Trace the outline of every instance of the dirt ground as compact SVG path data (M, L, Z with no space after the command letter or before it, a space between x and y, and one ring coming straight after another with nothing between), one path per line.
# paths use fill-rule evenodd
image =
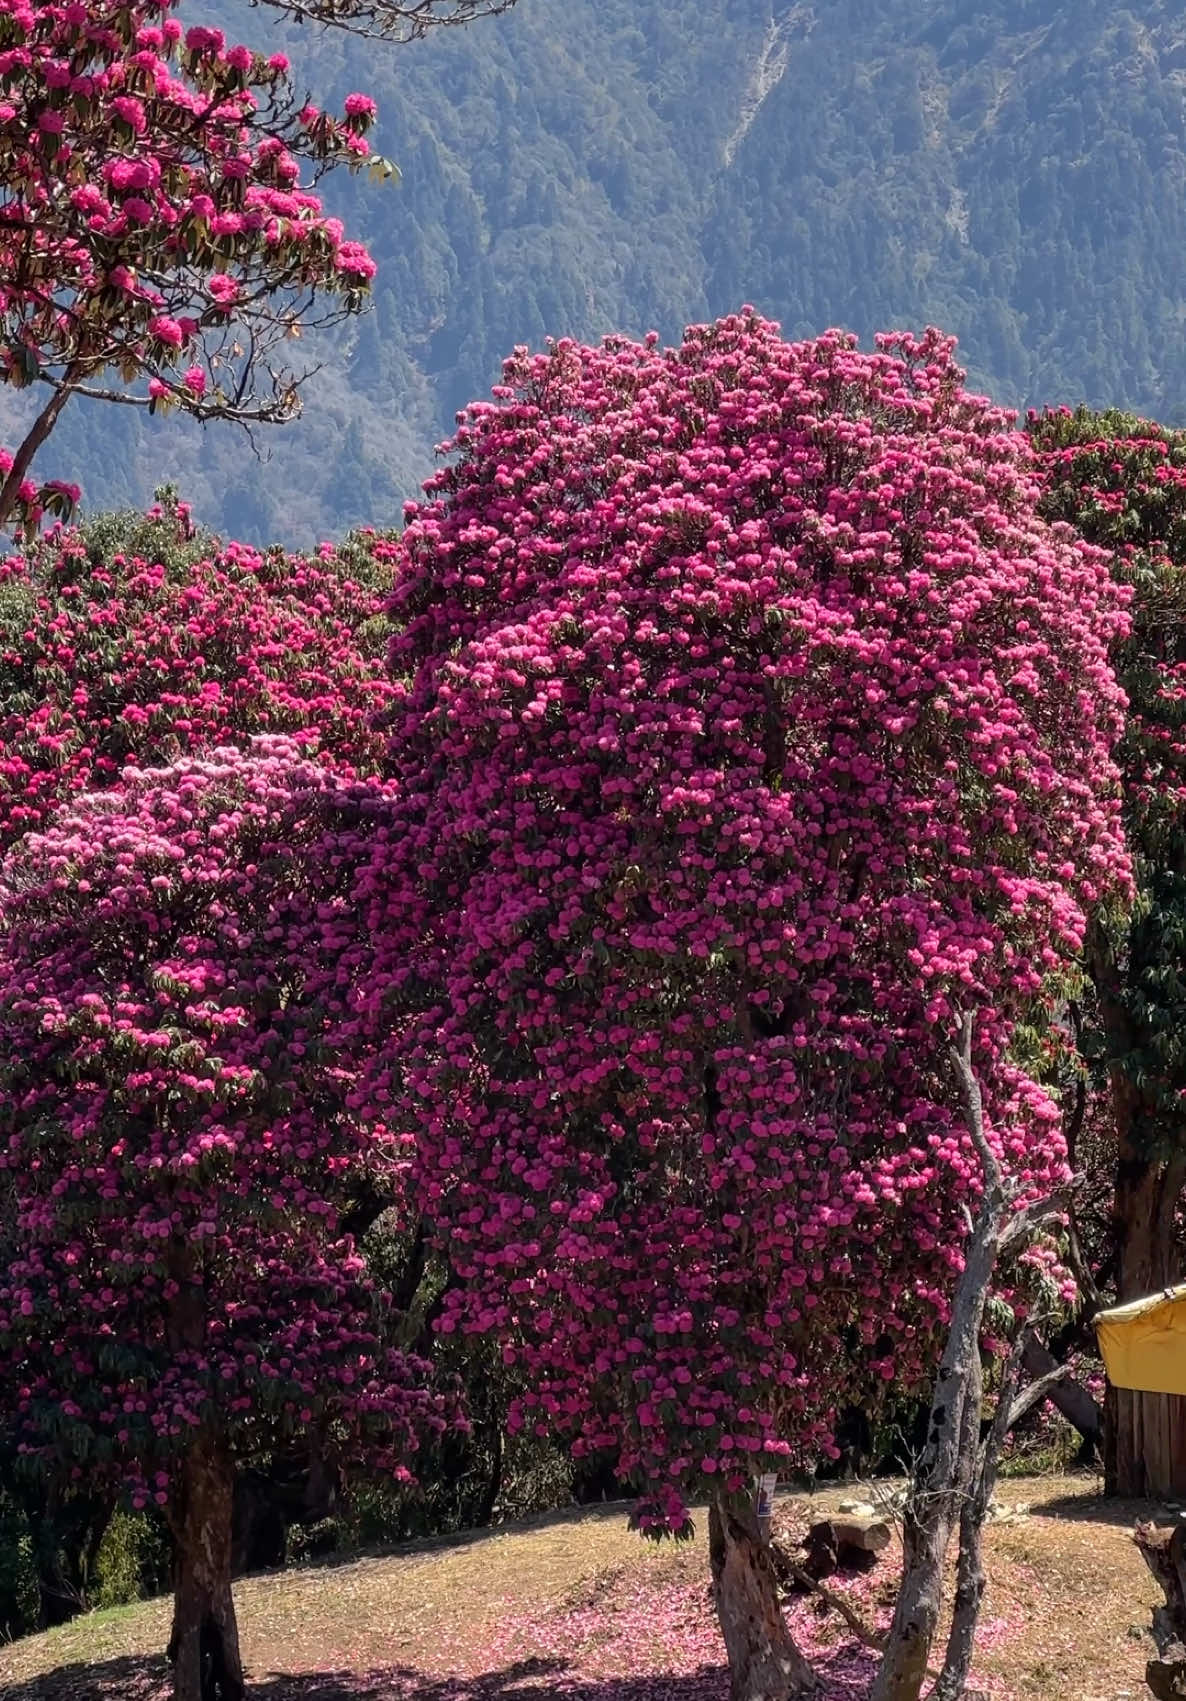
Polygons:
M691 1544L652 1547L630 1532L621 1506L573 1514L340 1563L326 1563L244 1580L235 1587L242 1641L255 1701L508 1701L563 1694L581 1701L724 1701L728 1689L708 1593L704 1516ZM1152 1646L1145 1630L1157 1592L1129 1537L1134 1519L1155 1510L1145 1505L1102 1500L1094 1476L1013 1479L1000 1485L1001 1502L1029 1510L988 1530L989 1579L977 1665L977 1686L997 1701L1147 1701L1142 1668ZM157 1701L167 1693L167 1602L156 1601L84 1617L60 1629L0 1648L0 1695L7 1701ZM871 1660L834 1619L801 1600L788 1609L793 1629L825 1679L822 1701L860 1701L867 1687ZM892 1548L872 1575L852 1587L864 1612L884 1614L892 1595L896 1556ZM848 1491L831 1491L783 1508L793 1522L830 1507Z

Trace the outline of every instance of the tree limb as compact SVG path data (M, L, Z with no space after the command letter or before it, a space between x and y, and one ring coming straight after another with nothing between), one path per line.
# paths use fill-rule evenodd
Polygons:
M1011 1430L1031 1410L1045 1399L1051 1390L1070 1375L1070 1368L1065 1363L1042 1375L1028 1385L1008 1406L1008 1419L1004 1429Z
M1014 1247L1017 1242L1029 1238L1035 1231L1053 1218L1065 1214L1069 1207L1071 1182L1065 1187L1019 1208L1002 1228L1000 1239L1000 1249L1002 1253Z
M515 5L515 0L251 0L251 4L268 4L298 20L320 26L340 28L367 40L382 40L404 44L423 37L432 29L466 24L478 18L499 15Z
M794 1561L788 1561L789 1574L795 1583L818 1596L824 1604L839 1614L859 1641L865 1646L880 1652L885 1648L886 1633L875 1628L845 1600L843 1596L815 1578L801 1565Z
M68 369L54 393L36 418L13 457L12 466L0 489L0 529L6 525L19 501L21 485L38 450L50 435L66 403L73 392L79 369L76 364Z
M968 1011L961 1014L958 1043L949 1046L949 1056L959 1087L965 1115L965 1123L984 1170L985 1200L996 1199L1002 1191L1002 1180L999 1161L985 1133L982 1092L972 1064L973 1014Z

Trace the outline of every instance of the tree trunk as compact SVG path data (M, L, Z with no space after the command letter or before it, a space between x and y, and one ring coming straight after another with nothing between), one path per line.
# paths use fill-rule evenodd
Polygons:
M177 1551L173 1627L168 1649L173 1665L173 1701L242 1701L245 1689L231 1586L233 1478L230 1458L213 1434L201 1431L185 1461L174 1523Z
M1175 1227L1176 1208L1186 1177L1186 1159L1155 1160L1152 1110L1125 1065L1140 1042L1126 1006L1124 974L1103 931L1092 929L1087 954L1106 1037L1116 1153L1113 1231L1117 1257L1117 1301L1122 1304L1159 1291L1179 1280ZM1125 1496L1186 1496L1186 1398L1108 1387L1104 1417L1105 1492Z
M983 1521L991 1488L992 1439L982 1448L979 1431L983 1383L979 1336L998 1255L1024 1244L1057 1203L1051 1198L1016 1208L1011 1202L996 1155L986 1135L981 1090L972 1065L973 1018L966 1012L961 1021L958 1045L948 1051L960 1086L967 1127L983 1167L983 1190L952 1301L950 1321L931 1400L926 1439L912 1472L903 1519L903 1573L883 1656L870 1693L870 1701L920 1701L941 1610L944 1562L955 1524L964 1514L978 1521L975 1528L965 1522L960 1550L969 1549L962 1570L964 1593L960 1638L967 1637L966 1657L961 1644L949 1649L953 1682L959 1665L970 1661L982 1584L977 1585L979 1523ZM997 1447L1007 1429L1010 1408L1007 1403L992 1427Z
M1047 1397L1063 1417L1067 1419L1091 1448L1098 1447L1102 1437L1103 1416L1099 1406L1084 1386L1068 1375L1053 1385ZM1022 1362L1025 1373L1034 1378L1045 1376L1056 1368L1058 1360L1036 1336L1029 1335L1026 1340Z
M777 1581L769 1550L760 1538L755 1507L750 1496L721 1494L712 1501L709 1517L709 1549L715 1601L730 1666L730 1701L784 1701L811 1693L816 1688L814 1672L791 1638L782 1614Z
M486 1527L491 1524L502 1486L503 1466L503 1426L501 1414L497 1412L487 1428L491 1452L491 1465L483 1489L482 1496L475 1521L478 1527Z
M1016 1385L1031 1337L1024 1328L1004 1367L993 1419L980 1445L974 1481L961 1506L955 1596L943 1668L928 1701L963 1701L972 1665L977 1627L987 1579L983 1559L983 1530L997 1478L998 1463L1004 1442L1017 1417L1038 1403L1037 1388L1031 1389L1029 1401L1015 1402ZM982 1379L974 1401L978 1409L982 1392ZM1051 1375L1058 1367L1052 1363L1042 1374Z
M1115 1215L1118 1243L1118 1303L1122 1303L1164 1290L1180 1279L1174 1222L1186 1172L1183 1161L1150 1162L1137 1155L1131 1119L1125 1125L1118 1164ZM1186 1397L1109 1387L1106 1400L1104 1461L1107 1493L1133 1497L1173 1498L1186 1495Z
M1153 1610L1152 1633L1158 1652L1157 1658L1149 1661L1146 1667L1146 1683L1158 1701L1177 1701L1186 1691L1186 1587L1186 1530L1180 1525L1170 1529L1138 1524L1134 1533L1134 1541L1164 1593L1166 1604Z
M1105 1492L1130 1498L1172 1499L1186 1497L1186 1398L1126 1389L1109 1388L1105 1404Z
M903 1519L903 1573L885 1651L870 1694L870 1701L919 1701L941 1610L944 1562L954 1527L971 1488L977 1459L982 1381L979 1332L998 1250L999 1183L994 1179L987 1188L954 1297L948 1336L934 1391L926 1443L914 1471Z
M961 1513L958 1562L952 1619L943 1669L931 1693L930 1701L959 1701L964 1696L973 1658L976 1632L986 1583L982 1541L984 1512L969 1499Z
M69 1581L62 1576L60 1567L38 1566L37 1577L38 1611L37 1629L51 1629L67 1623L86 1610L85 1597L71 1587Z
M949 1342L963 1334L965 1346L942 1365L933 1399L928 1443L915 1472L903 1518L903 1561L902 1578L880 1666L870 1693L870 1701L919 1701L926 1678L941 1611L944 1566L956 1520L971 1501L978 1446L983 1381L978 1339L983 1300L981 1296L969 1345L967 1308L958 1289ZM979 1249L974 1241L965 1271ZM995 1258L995 1233L988 1267Z
M903 1575L886 1649L871 1691L871 1701L918 1701L928 1673L929 1657L937 1629L941 1606L943 1565L951 1533L949 1521L907 1516L903 1531Z

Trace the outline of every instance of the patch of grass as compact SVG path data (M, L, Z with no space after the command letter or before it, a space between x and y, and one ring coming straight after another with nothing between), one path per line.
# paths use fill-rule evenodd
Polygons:
M698 1515L696 1540L683 1547L652 1547L630 1532L621 1506L541 1519L513 1527L247 1579L236 1585L243 1649L258 1701L469 1701L502 1695L540 1698L563 1693L603 1701L720 1701L722 1654L707 1597L706 1517ZM1144 1631L1157 1591L1128 1535L1139 1504L1102 1501L1094 1478L1081 1476L1002 1483L1001 1501L1031 1505L1024 1521L989 1526L986 1539L989 1580L977 1668L996 1701L1109 1701L1121 1692L1143 1693ZM0 1650L0 1688L7 1701L163 1701L167 1675L160 1656L168 1634L169 1602L157 1601L107 1610ZM865 1669L839 1626L796 1607L796 1627L809 1635L815 1658L844 1674L845 1694L859 1695ZM808 1523L854 1491L840 1488L819 1493L788 1514ZM873 1585L873 1600L884 1606L892 1593L897 1547L886 1554Z

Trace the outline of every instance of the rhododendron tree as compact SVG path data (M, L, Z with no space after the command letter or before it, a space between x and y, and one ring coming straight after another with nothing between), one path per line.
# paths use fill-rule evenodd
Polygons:
M50 393L17 447L0 458L0 524L34 525L44 511L65 514L78 492L63 485L36 486L31 463L72 394L88 395L156 410L178 407L202 420L281 421L299 409L299 375L290 369L287 352L301 329L362 308L375 267L362 244L348 240L311 187L329 168L367 164L374 101L354 94L336 117L297 96L283 54L262 55L202 25L184 28L170 0L0 0L0 378L16 386L44 386Z
M1183 929L1186 924L1186 561L1186 435L1128 415L1061 409L1030 417L1031 436L1043 459L1044 510L1110 551L1115 577L1132 591L1132 630L1114 649L1114 664L1130 701L1120 748L1125 826L1135 866L1140 901L1123 927L1098 917L1086 952L1092 996L1084 1000L1079 1034L1089 1069L1106 1077L1095 1080L1085 1126L1107 1131L1097 1146L1108 1222L1097 1240L1096 1280L1126 1302L1180 1281L1184 1265L1180 1214L1186 1173L1181 1111L1186 1087L1186 1005L1183 994ZM1186 1398L1110 1388L1105 1409L1105 1468L1110 1491L1128 1495L1176 1496L1186 1491Z
M398 1350L394 1318L338 1220L359 1176L384 1174L394 1188L405 1158L402 1143L349 1110L351 1067L330 1036L336 962L352 924L345 894L384 801L377 782L343 780L308 761L286 740L259 740L248 753L225 749L160 770L127 770L119 789L85 795L9 853L0 878L0 1170L16 1205L17 1249L0 1278L0 1365L14 1398L8 1420L28 1465L127 1485L135 1505L160 1504L174 1529L177 1557L173 1644L176 1695L197 1701L202 1661L221 1678L224 1699L243 1694L230 1581L232 1476L236 1464L307 1433L328 1458L406 1475L420 1440L453 1420L449 1399L430 1390L428 1365Z
M1066 1169L1057 1107L1008 1055L1015 1021L1082 947L1085 908L1127 879L1111 745L1121 713L1106 653L1125 618L1103 556L1036 517L1037 483L1026 443L1003 414L966 392L948 340L883 337L869 354L840 332L794 346L748 310L661 348L656 339L516 352L492 401L468 408L424 503L410 509L396 567L392 745L400 819L359 891L360 911L381 952L354 1018L388 1035L368 1090L379 1109L417 1128L416 1186L458 1273L443 1328L495 1332L528 1381L518 1420L610 1456L639 1492L642 1526L679 1532L690 1497L709 1497L716 1595L737 1697L783 1696L811 1680L783 1624L748 1491L752 1475L829 1452L834 1411L881 1382L924 1387L981 1175L947 1053L958 1020L973 1019L986 1134L1019 1203L1057 1182Z
M169 500L152 515L99 519L82 530L60 530L0 563L0 849L51 818L59 804L78 792L112 785L128 760L143 766L167 763L184 752L244 741L253 733L286 733L308 742L321 763L364 774L378 770L384 739L372 722L392 693L383 665L387 634L379 611L390 576L391 540L367 535L306 556L227 543L192 532L184 505Z
M286 732L308 744L314 760L342 771L373 772L381 761L383 738L370 720L389 694L384 668L385 630L379 611L391 542L366 534L306 557L223 544L193 529L184 505L168 495L151 515L99 516L78 532L60 530L0 564L0 852L29 830L49 821L59 804L80 791L115 785L125 763L164 764L183 753L230 742L241 744L256 731ZM44 1622L58 1622L87 1603L86 1552L96 1549L113 1507L111 1491L67 1479L45 1485L13 1475L5 1449L1 1471L6 1492L19 1498L35 1541ZM0 1238L11 1228L9 1203L0 1189Z

